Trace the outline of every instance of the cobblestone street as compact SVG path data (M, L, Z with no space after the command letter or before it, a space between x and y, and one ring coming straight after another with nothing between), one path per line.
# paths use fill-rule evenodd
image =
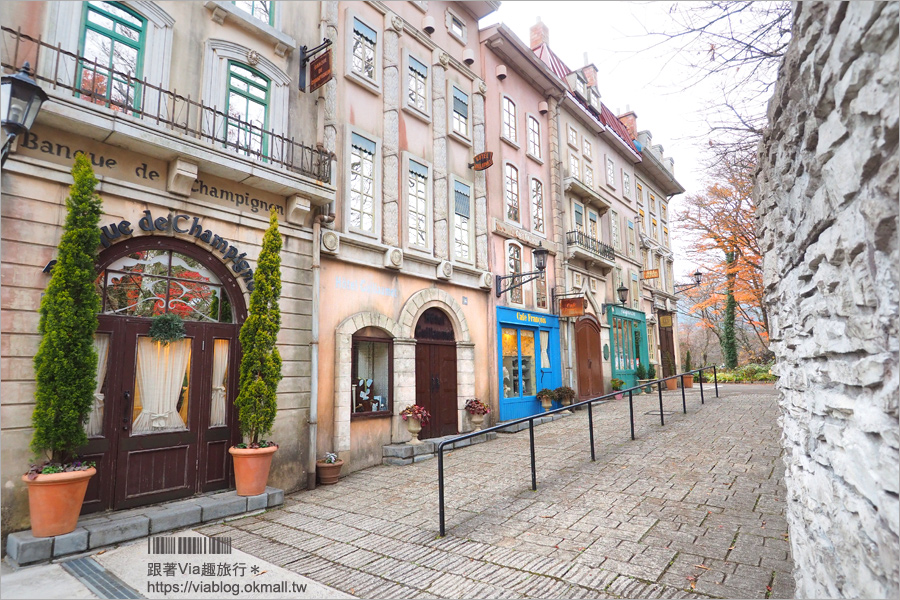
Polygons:
M439 538L437 460L399 467L378 466L344 477L339 484L288 496L282 509L197 530L203 534L231 537L236 548L353 595L368 597L514 598L697 597L790 598L793 593L792 565L784 513L784 489L775 388L763 385L722 385L720 399L708 385L705 405L701 405L698 387L688 391L688 414L681 414L681 391L665 393L666 426L660 427L656 394L635 397L636 441L630 441L627 398L595 407L596 462L591 462L586 409L535 429L538 491L530 490L529 431L502 435L495 441L455 450L446 456L447 537Z

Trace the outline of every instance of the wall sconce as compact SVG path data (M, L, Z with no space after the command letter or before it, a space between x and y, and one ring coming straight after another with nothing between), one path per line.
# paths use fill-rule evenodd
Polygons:
M12 142L19 134L29 131L48 96L31 76L30 62L25 62L16 74L2 76L2 125L3 132L7 135L2 147L2 158L0 158L0 165L4 164L7 160Z
M435 20L433 16L426 16L423 20L423 26L422 24L423 29L426 33L430 35L434 33L435 29Z
M702 277L702 273L698 269L693 275L694 283L680 284L675 284L675 294L677 294L693 288L701 286Z
M536 269L538 270L527 273L505 276L496 275L496 297L500 297L504 293L521 286L541 276L546 268L549 251L543 248L540 242L539 247L532 252ZM502 288L502 282L509 279L513 280L510 286L505 289ZM521 279L524 277L528 277L528 279Z
M549 107L547 102L545 101L541 101L538 105L538 109L540 113L540 114L545 115L549 111Z
M475 55L474 50L470 49L465 49L462 54L463 62L467 65L472 65L475 61Z
M601 313L605 313L607 308L608 307L622 305L620 306L625 306L627 302L628 296L628 288L624 286L624 283L620 283L620 285L616 290L619 301L619 304L613 303L606 303L601 305Z
M507 77L507 70L505 65L497 65L495 72L497 78L502 81Z

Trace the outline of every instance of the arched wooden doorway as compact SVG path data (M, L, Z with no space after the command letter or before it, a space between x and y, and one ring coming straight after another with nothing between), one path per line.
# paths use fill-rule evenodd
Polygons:
M219 259L191 243L171 238L147 236L120 242L102 253L98 262L98 289L103 301L95 343L98 353L98 383L94 409L88 423L89 441L81 455L98 463L98 474L91 481L82 512L127 508L175 499L233 486L233 475L227 449L240 439L233 402L237 392L240 351L237 333L247 314L240 287ZM184 320L187 337L164 346L148 337L152 317L167 312L178 314Z
M584 316L575 323L575 340L577 371L577 391L579 399L587 399L603 395L602 350L602 343L599 324L592 316Z
M452 323L447 315L438 308L429 308L422 313L415 327L416 347L416 403L426 408L432 416L431 422L423 427L419 437L424 439L454 434L458 433L457 384L457 352Z

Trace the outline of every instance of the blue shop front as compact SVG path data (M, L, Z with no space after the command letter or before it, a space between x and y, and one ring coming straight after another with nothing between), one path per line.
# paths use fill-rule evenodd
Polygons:
M636 368L641 364L649 367L647 335L646 316L643 312L620 306L608 305L607 316L610 327L610 346L612 351L611 362L611 377L623 380L626 388L637 385Z
M559 321L558 317L549 314L503 307L497 307L497 316L500 364L500 387L499 420L503 421L531 416L543 411L536 395L538 391L544 388L554 389L562 385Z

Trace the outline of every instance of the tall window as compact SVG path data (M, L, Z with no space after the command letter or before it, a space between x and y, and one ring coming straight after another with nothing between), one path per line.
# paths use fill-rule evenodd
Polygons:
M268 24L272 25L274 21L273 1L262 1L236 0L232 2L235 7Z
M583 210L582 206L578 204L574 204L574 220L575 230L581 233L584 233L584 217Z
M452 87L453 95L452 131L467 138L468 136L468 96L456 87Z
M611 158L607 158L607 183L611 186L615 186L615 168L613 160Z
M650 204L650 211L653 215L654 214L656 213L656 200L654 195L653 194L649 194Z
M423 112L427 112L427 85L428 67L424 64L411 56L409 56L408 104Z
M455 208L454 236L455 242L455 255L457 259L464 260L471 260L470 233L470 203L471 189L469 186L457 181L454 186Z
M652 235L653 239L658 241L659 237L657 221L654 217L651 222L652 222Z
M409 164L409 176L407 217L409 236L409 244L423 248L427 248L427 197L428 167L410 159Z
M663 226L663 243L665 247L669 247L669 233L667 228Z
M570 126L568 129L568 143L573 146L577 148L578 135L576 130Z
M542 183L535 179L531 179L531 186L532 212L532 227L535 232L545 233L544 220L544 204Z
M267 152L268 139L265 133L268 123L268 109L270 85L269 80L250 68L235 62L229 61L227 114L228 118L226 123L227 145L233 146L246 155L265 156Z
M624 172L623 177L623 194L627 197L631 197L631 182L630 175Z
M619 223L618 214L614 211L609 211L610 217L610 226L612 242L613 247L617 250L621 248L620 244L619 229Z
M593 187L594 182L593 179L593 170L585 162L584 173L584 181L589 187Z
M666 280L667 284L667 288L670 293L673 293L674 288L674 284L673 261L667 261L667 267L666 272L667 278Z
M638 277L636 273L632 272L631 275L631 288L632 308L638 310L640 309L640 301L638 281Z
M519 192L518 171L514 166L507 164L505 170L505 195L507 212L506 215L508 220L519 222Z
M570 154L569 175L570 176L580 180L580 166L578 157L573 154Z
M639 214L640 222L639 226L642 231L646 236L647 230L647 220L643 209L639 209Z
M635 226L633 221L629 220L627 222L628 231L627 229L628 243L628 256L635 257L636 249L636 245Z
M390 413L392 406L391 402L393 354L392 339L355 334L352 338L351 368L352 414L369 413Z
M585 158L590 158L592 155L592 146L585 136L583 139L583 148L582 152Z
M528 146L527 151L536 158L541 159L541 147L540 124L538 120L532 116L528 116Z
M590 237L594 240L599 240L600 238L598 222L599 217L597 213L589 210L588 214L589 228L588 232Z
M586 81L580 77L576 75L576 93L580 94L583 98L587 96L586 91Z
M375 233L375 169L374 160L376 143L356 134L352 134L351 145L350 188L350 226L371 233Z
M508 98L504 97L502 100L502 135L513 142L517 142L517 124L516 105Z
M546 309L548 306L547 295L546 272L542 272L539 277L535 280L535 299L536 307L540 309Z
M146 34L146 20L119 3L105 2L86 2L83 26L82 54L87 60L79 63L78 81L81 95L93 103L102 104L117 110L131 108L140 109L142 90L137 82L142 76L142 65Z
M363 23L359 20L354 18L353 24L352 63L352 68L353 72L373 82L376 82L376 53L377 33L371 28Z
M515 244L510 244L508 248L508 275L518 275L522 273L522 263L521 248ZM522 286L518 286L509 292L511 302L519 304L523 303ZM514 284L519 283L520 278L514 278L510 281Z
M661 218L663 221L667 221L667 207L664 203L660 203L660 214Z
M641 185L640 184L636 184L636 196L637 202L642 204L644 200L643 195L643 190Z

